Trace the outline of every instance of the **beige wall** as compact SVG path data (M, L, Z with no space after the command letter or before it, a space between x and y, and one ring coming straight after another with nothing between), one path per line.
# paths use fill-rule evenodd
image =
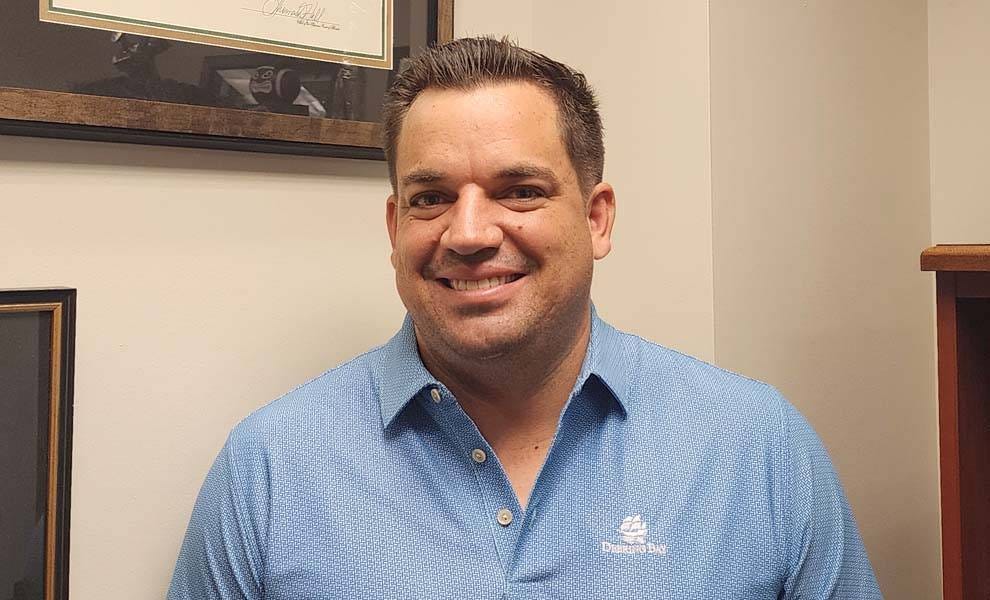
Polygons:
M934 484L934 407L928 278L915 271L917 251L928 242L924 3L887 1L868 10L855 3L727 2L686 2L638 0L613 6L579 0L566 11L532 0L495 4L465 0L457 6L457 32L507 34L585 70L600 92L607 133L607 177L617 188L619 204L614 253L598 266L594 294L601 313L621 327L777 384L809 417L831 449L849 493L888 598L936 598L937 506ZM74 598L129 599L162 596L198 486L230 427L245 414L308 378L388 337L404 312L393 291L382 211L387 178L381 163L0 137L0 287L66 285L80 288L70 581Z
M501 0L497 2L490 2L471 0L455 2L455 29L457 37L465 37L479 35L506 36L520 44L529 47L533 42L533 7L535 0Z
M929 31L929 59L931 78L931 128L933 240L937 243L990 243L990 169L986 166L990 155L990 26L990 4L984 0L928 0Z
M846 489L886 598L926 600L940 597L938 512L931 277L918 271L918 256L929 240L926 44L925 0L808 3L785 0L713 0L711 7L712 151L716 358L720 364L774 383L808 417L829 449Z
M613 253L598 266L593 293L603 316L618 326L707 360L713 360L712 257L708 112L708 28L707 3L664 0L608 3L595 0L574 0L562 12L556 3L534 2L534 47L583 69L599 92L606 130L606 178L615 185L618 209Z
M162 597L194 498L209 465L231 426L248 412L346 358L387 339L404 313L392 287L383 215L386 176L381 163L95 143L0 137L0 194L4 207L0 228L0 287L64 285L79 288L78 307L70 565L70 585L74 599L134 599Z

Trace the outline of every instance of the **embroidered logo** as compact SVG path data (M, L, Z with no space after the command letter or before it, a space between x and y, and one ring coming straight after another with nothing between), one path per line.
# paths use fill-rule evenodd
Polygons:
M607 541L601 541L601 549L603 553L628 554L648 554L665 555L667 551L667 544L656 544L646 541L648 530L647 523L643 521L640 513L624 518L618 529L622 543L614 544Z
M638 514L624 519L619 528L620 535L623 542L627 544L644 544L648 529L645 523L641 520L641 515Z

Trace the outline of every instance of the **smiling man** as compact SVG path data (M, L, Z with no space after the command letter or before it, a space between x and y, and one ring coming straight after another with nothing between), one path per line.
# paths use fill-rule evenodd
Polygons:
M806 422L772 387L721 370L612 328L597 317L589 299L594 261L609 254L616 205L613 188L602 180L604 153L597 103L583 76L558 62L503 41L465 38L428 51L402 72L386 98L385 141L393 192L385 206L398 292L409 314L390 342L338 367L250 415L231 432L198 497L169 591L170 599L433 598L595 598L872 599L880 596L853 517L826 452Z

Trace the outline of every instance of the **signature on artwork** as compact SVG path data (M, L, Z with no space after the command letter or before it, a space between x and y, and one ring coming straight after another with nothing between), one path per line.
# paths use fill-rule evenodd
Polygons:
M269 17L279 17L292 18L300 25L336 30L341 29L338 24L323 20L326 10L317 1L308 1L296 3L285 0L263 0L261 7L257 12Z

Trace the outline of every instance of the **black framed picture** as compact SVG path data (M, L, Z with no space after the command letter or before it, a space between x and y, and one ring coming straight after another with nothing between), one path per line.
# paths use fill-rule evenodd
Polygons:
M0 533L0 600L63 600L67 598L74 344L76 291L72 289L46 289L42 290L0 290Z
M134 35L40 21L38 0L8 0L0 20L0 134L24 135L373 159L383 159L380 116L383 94L406 59L431 44L453 38L453 0L392 0L393 33L392 70L335 63Z

